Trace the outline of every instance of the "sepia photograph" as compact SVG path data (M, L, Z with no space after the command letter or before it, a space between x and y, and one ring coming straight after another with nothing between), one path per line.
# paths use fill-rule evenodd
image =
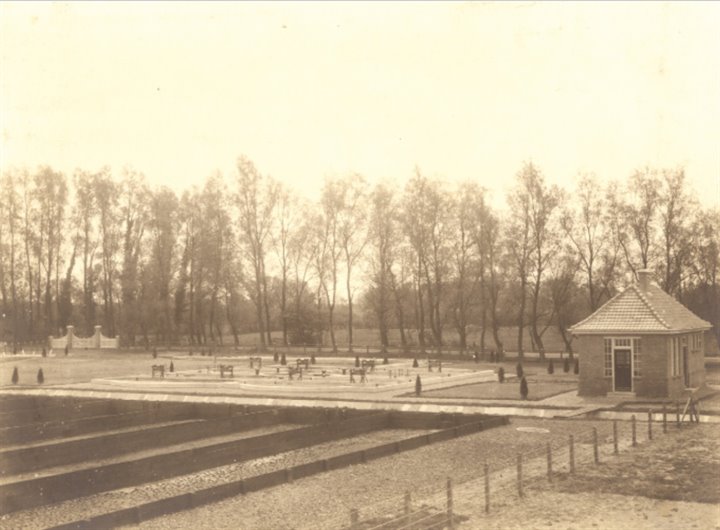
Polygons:
M720 2L386 1L12 1L0 5L0 529L287 530L720 530Z

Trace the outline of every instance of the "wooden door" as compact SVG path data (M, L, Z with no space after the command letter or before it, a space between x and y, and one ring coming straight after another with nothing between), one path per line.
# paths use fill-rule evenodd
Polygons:
M632 377L631 354L631 350L627 349L614 349L614 371L615 391L632 391Z

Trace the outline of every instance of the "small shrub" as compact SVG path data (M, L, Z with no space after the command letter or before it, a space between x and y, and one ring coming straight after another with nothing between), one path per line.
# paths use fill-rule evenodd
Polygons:
M574 366L574 374L579 374L579 360L577 359L575 359Z
M355 367L359 368L360 367L360 363L359 356L356 356L355 361Z
M389 361L387 357L384 357L383 362L384 366L385 365L389 364Z
M174 372L174 365L172 360L169 366L169 372Z
M419 375L417 375L416 378L415 387L415 391L416 395L420 395L422 391L422 386L421 379Z
M528 396L528 388L527 381L525 377L521 377L520 388L520 393L522 400L526 400Z
M17 367L14 367L14 369L12 375L11 380L13 384L17 384L19 380L19 376Z
M284 366L285 365L287 364L286 356L284 352L283 352L280 360L280 364Z
M505 372L503 367L500 367L498 371L498 381L501 383L503 383L505 378Z
M516 374L519 379L523 377L524 373L522 365L519 361L516 366Z
M414 368L418 368L419 366L419 364L417 358L414 358L412 366Z
M42 368L39 368L37 375L37 383L39 384L43 384L44 382L44 374Z
M570 369L570 365L569 360L567 357L564 359L563 368L564 373L568 373Z
M548 365L547 372L549 374L553 374L554 372L554 364L552 360L551 359Z

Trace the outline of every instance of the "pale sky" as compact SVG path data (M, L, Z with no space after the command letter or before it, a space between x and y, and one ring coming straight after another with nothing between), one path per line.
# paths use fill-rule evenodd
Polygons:
M125 164L145 173L151 184L165 184L179 190L201 182L217 168L230 178L238 154L249 156L262 171L313 197L326 177L358 172L372 182L388 180L406 181L417 164L425 174L452 180L474 179L501 194L526 159L535 162L550 181L570 187L578 171L594 171L602 180L626 178L636 167L685 167L691 184L706 205L720 205L720 8L716 2L651 4L589 3L257 3L0 3L0 74L2 146L1 168L47 164L70 174L76 167L93 170L108 164L119 171Z

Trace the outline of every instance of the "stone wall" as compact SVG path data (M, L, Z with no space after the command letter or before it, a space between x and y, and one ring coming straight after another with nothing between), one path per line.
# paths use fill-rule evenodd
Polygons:
M115 349L119 348L119 337L110 338L102 335L100 325L96 325L94 335L86 338L78 337L74 335L74 326L68 324L66 336L58 338L49 337L48 344L51 349L55 349L64 350L66 346L70 352L74 349Z

